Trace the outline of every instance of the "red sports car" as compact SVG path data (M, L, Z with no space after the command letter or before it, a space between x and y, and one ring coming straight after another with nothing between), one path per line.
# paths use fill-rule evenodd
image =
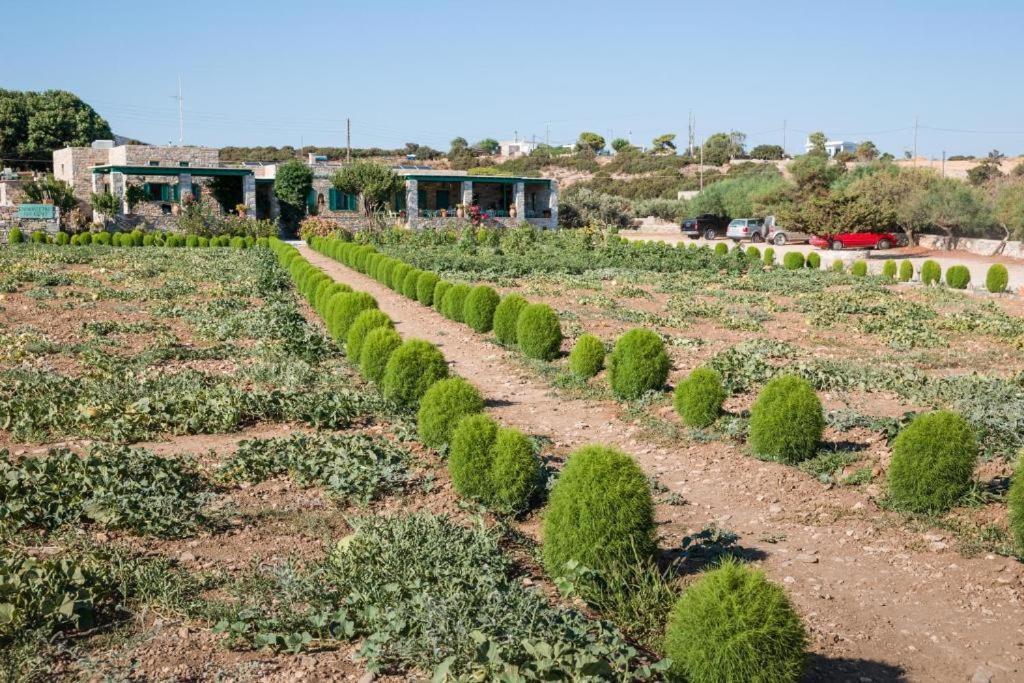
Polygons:
M815 236L808 240L810 244L819 248L825 249L840 250L848 248L854 249L873 248L881 250L892 248L898 244L898 239L894 234L886 232L846 232L825 237Z

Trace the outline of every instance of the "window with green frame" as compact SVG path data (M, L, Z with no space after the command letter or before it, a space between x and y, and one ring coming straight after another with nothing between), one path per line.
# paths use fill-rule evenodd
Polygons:
M354 211L358 210L358 199L357 195L342 192L333 187L329 188L328 199L328 208L333 211Z

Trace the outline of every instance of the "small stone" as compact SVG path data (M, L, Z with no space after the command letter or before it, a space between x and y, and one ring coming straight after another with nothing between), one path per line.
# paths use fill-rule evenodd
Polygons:
M193 553L185 551L179 555L179 560L182 562L190 562L195 561L196 557Z
M991 683L994 677L994 672L989 667L984 664L980 664L975 670L970 683Z
M815 555L808 553L800 553L795 556L795 558L797 561L805 563L818 563L819 559Z

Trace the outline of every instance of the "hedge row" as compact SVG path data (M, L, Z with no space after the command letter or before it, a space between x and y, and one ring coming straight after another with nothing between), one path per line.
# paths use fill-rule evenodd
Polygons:
M159 233L136 230L129 232L102 231L98 232L88 232L71 235L62 231L52 235L39 230L26 237L19 228L15 227L8 233L8 245L29 242L35 244L51 244L61 246L108 246L131 247L149 246L172 247L230 247L238 249L251 248L257 246L269 246L268 238L255 238L251 236L231 236L225 235L211 238L173 233Z

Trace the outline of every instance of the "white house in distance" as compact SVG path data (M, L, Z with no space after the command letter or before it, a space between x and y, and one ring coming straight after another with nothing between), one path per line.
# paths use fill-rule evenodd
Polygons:
M508 158L514 158L531 154L538 147L538 143L524 140L515 140L513 141L503 141L499 142L500 152L500 156Z
M837 140L829 140L825 142L825 149L829 157L833 158L840 153L844 152L855 153L858 145L856 142ZM805 144L805 151L810 152L814 147L809 138Z

